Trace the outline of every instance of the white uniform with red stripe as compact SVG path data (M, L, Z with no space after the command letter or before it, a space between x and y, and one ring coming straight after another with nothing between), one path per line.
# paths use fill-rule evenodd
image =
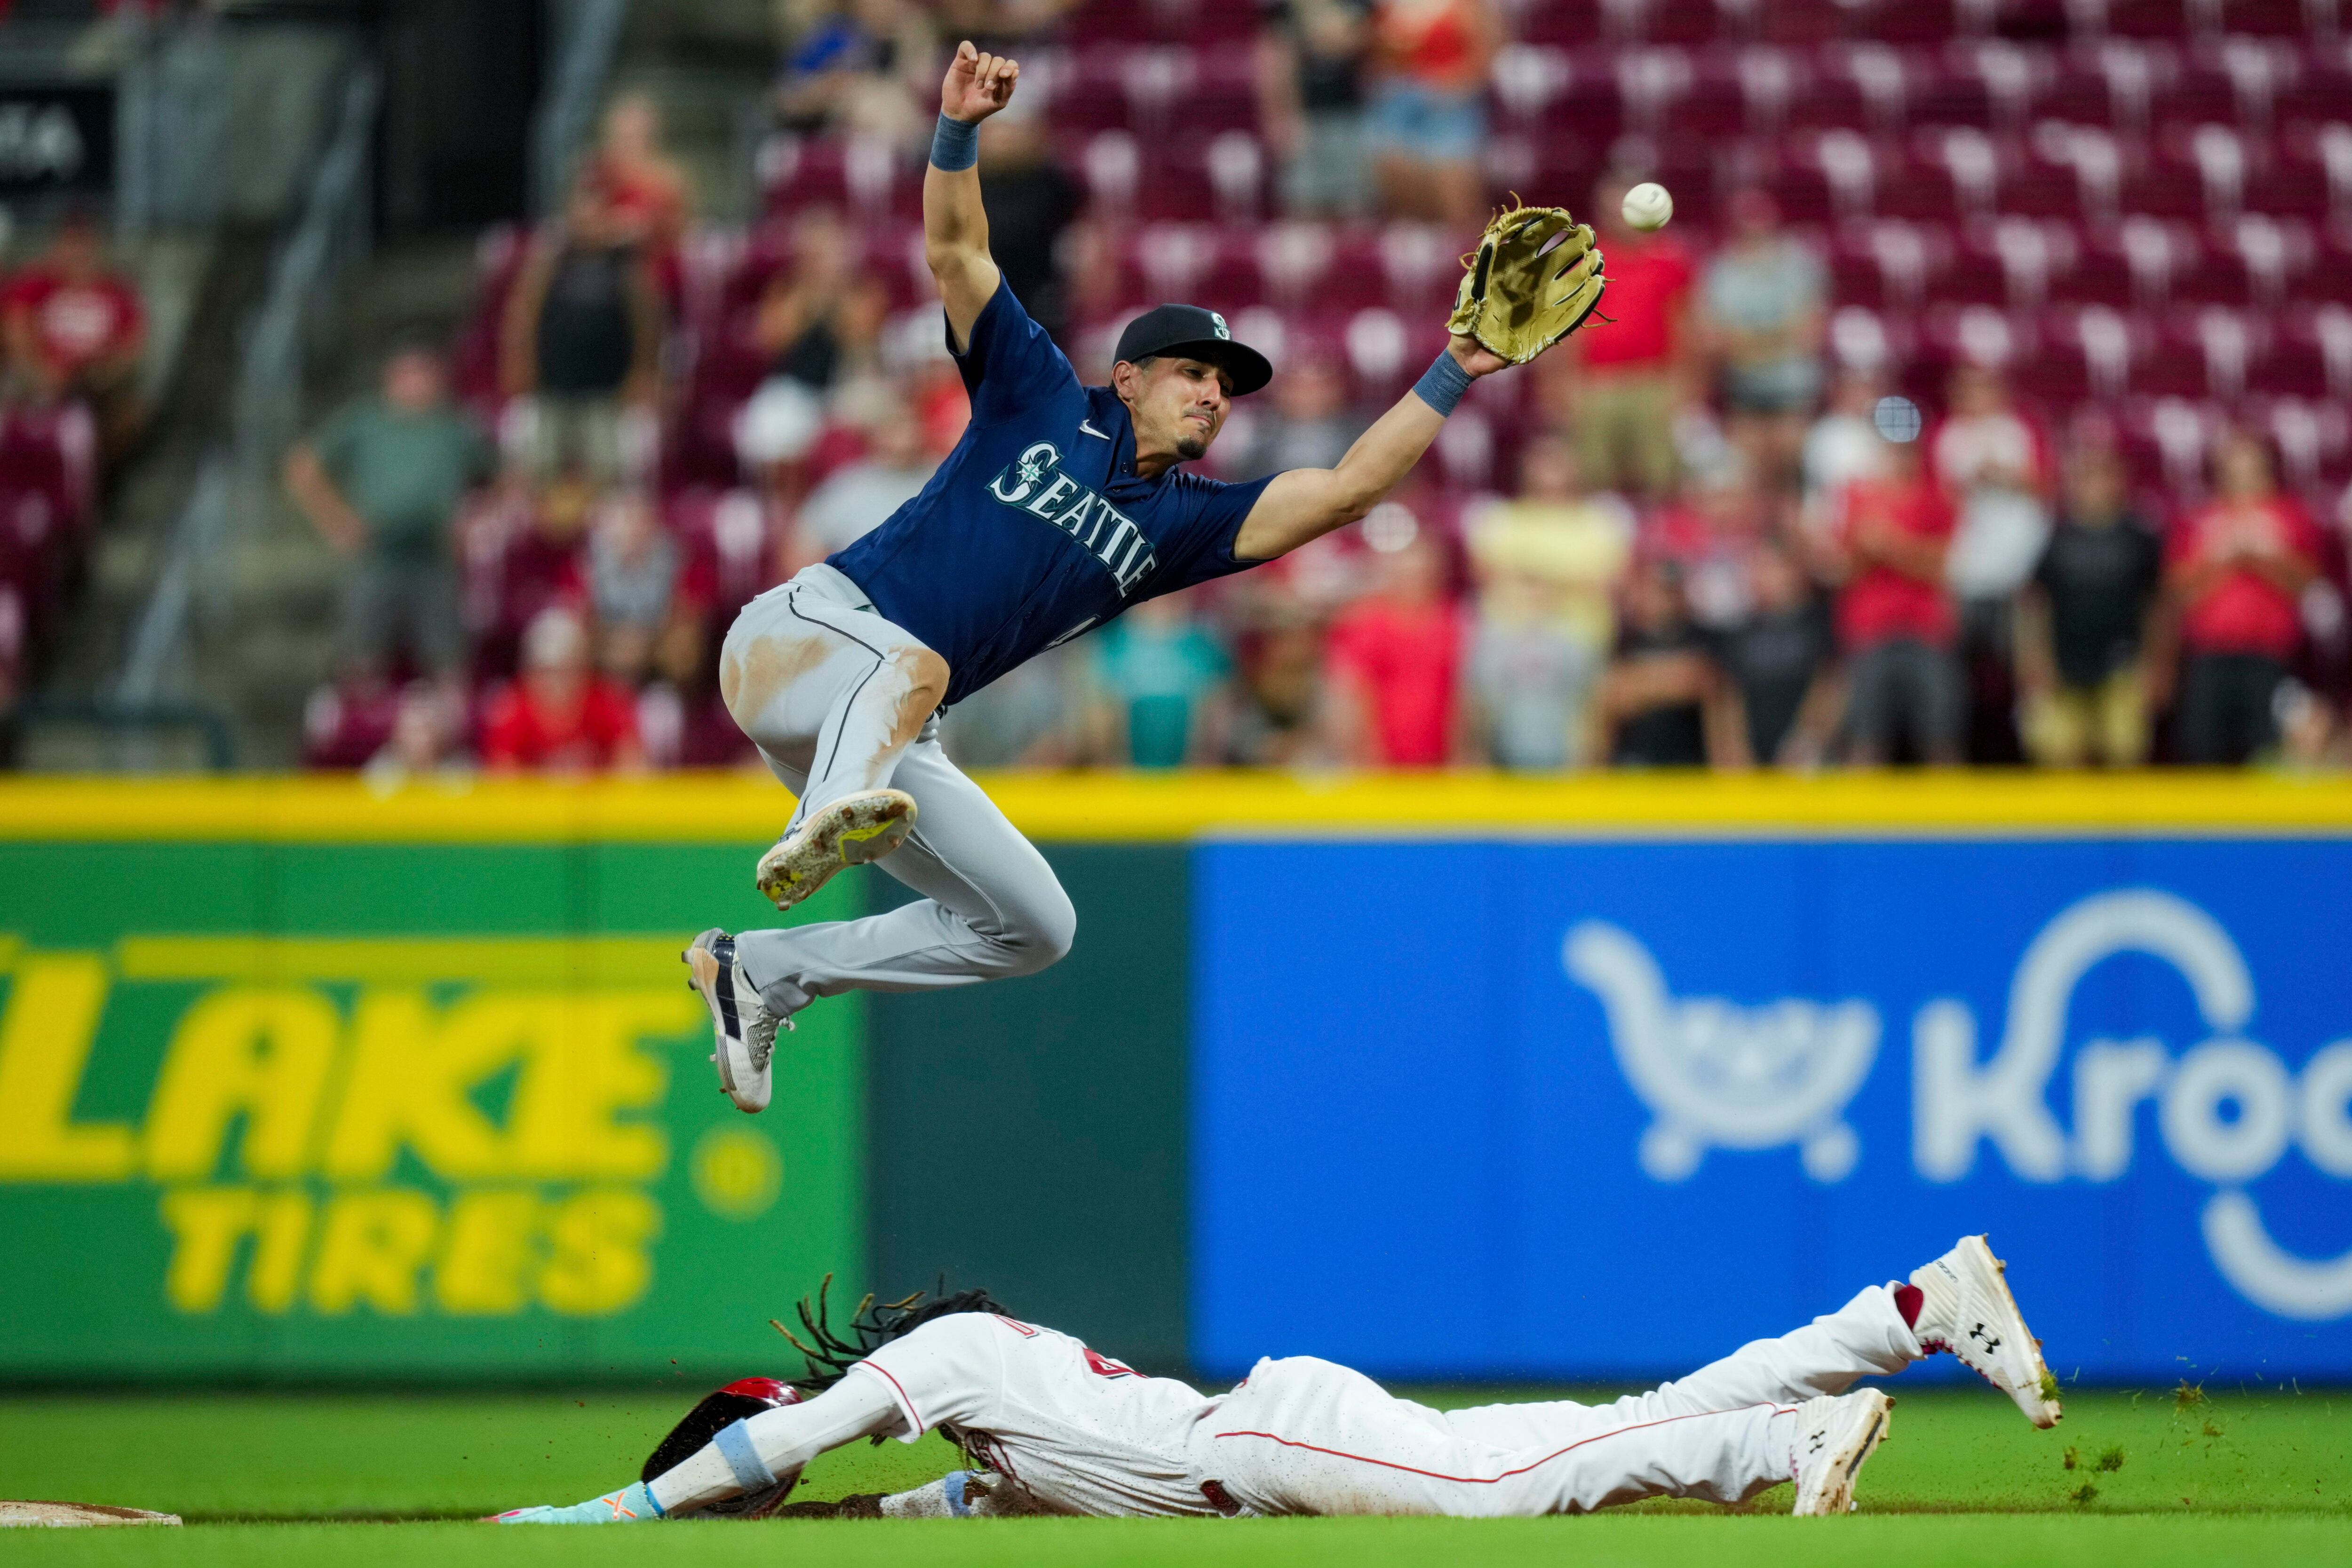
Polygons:
M1143 1377L1066 1335L1001 1317L972 1313L936 1320L857 1364L889 1385L915 1437L943 1423L984 1441L992 1462L1038 1509L1116 1516L1213 1513L1523 1516L1579 1511L1661 1494L1734 1502L1792 1477L1796 1404L1906 1366L1925 1353L1885 1288L1868 1288L1840 1310L1787 1335L1756 1342L1681 1380L1602 1406L1537 1401L1442 1412L1392 1396L1361 1373L1310 1357L1263 1360L1231 1394L1208 1397L1174 1380Z
M899 1440L912 1443L936 1426L952 1425L1037 1507L1047 1511L1111 1517L1215 1513L1192 1466L1192 1433L1221 1402L1178 1381L1141 1375L1058 1332L986 1313L961 1313L935 1320L877 1350L854 1367L886 1382L908 1423Z

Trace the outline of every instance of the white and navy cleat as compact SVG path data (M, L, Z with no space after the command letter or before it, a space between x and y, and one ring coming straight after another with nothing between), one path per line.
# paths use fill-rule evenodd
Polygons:
M757 889L781 910L788 910L813 894L843 868L881 859L898 847L912 830L918 815L916 801L903 790L887 789L850 794L818 810L763 854L754 872Z
M1964 1237L1949 1252L1914 1271L1909 1281L1923 1295L1916 1333L1926 1350L1947 1350L2011 1398L2036 1428L2053 1428L2062 1417L2059 1386L2023 1319L2005 1278L2005 1264L1991 1254L1987 1236Z
M1804 1402L1797 1411L1800 1425L1795 1447L1796 1496L1791 1514L1800 1517L1841 1515L1854 1511L1853 1490L1861 1469L1888 1433L1894 1399L1874 1387L1837 1396L1814 1397Z
M772 1013L740 966L733 937L718 927L699 934L680 956L691 971L690 987L702 996L713 1018L715 1046L713 1056L722 1088L740 1110L749 1113L763 1110L771 1101L772 1064L777 1029L792 1030L791 1020Z

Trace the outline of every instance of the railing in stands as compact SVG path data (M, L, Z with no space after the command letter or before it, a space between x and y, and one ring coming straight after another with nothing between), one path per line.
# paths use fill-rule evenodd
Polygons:
M552 65L535 115L530 141L532 209L542 214L553 211L561 202L577 150L587 135L616 51L628 9L626 0L558 0L547 8L557 39Z
M372 236L371 149L383 78L373 62L352 66L343 77L332 125L308 185L300 213L272 256L268 290L241 333L244 351L233 399L230 440L209 452L165 548L163 568L135 627L110 703L100 705L116 716L188 707L168 689L187 665L188 636L199 592L224 559L235 518L255 515L299 418L310 325L341 268L366 256ZM135 737L125 762L136 768L152 751L136 738L139 720L120 720ZM209 747L215 758L234 753Z

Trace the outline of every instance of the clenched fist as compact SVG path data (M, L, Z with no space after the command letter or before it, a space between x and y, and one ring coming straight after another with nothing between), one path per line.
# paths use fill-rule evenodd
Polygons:
M977 123L1005 107L1013 96L1020 68L1017 62L1006 57L979 51L969 40L961 43L942 85L941 110L948 118L967 123Z

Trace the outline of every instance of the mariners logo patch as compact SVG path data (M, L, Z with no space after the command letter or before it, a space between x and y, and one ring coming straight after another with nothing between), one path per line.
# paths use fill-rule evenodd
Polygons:
M1225 319L1221 313L1211 311L1210 315L1215 337L1221 340L1231 340L1231 333Z

